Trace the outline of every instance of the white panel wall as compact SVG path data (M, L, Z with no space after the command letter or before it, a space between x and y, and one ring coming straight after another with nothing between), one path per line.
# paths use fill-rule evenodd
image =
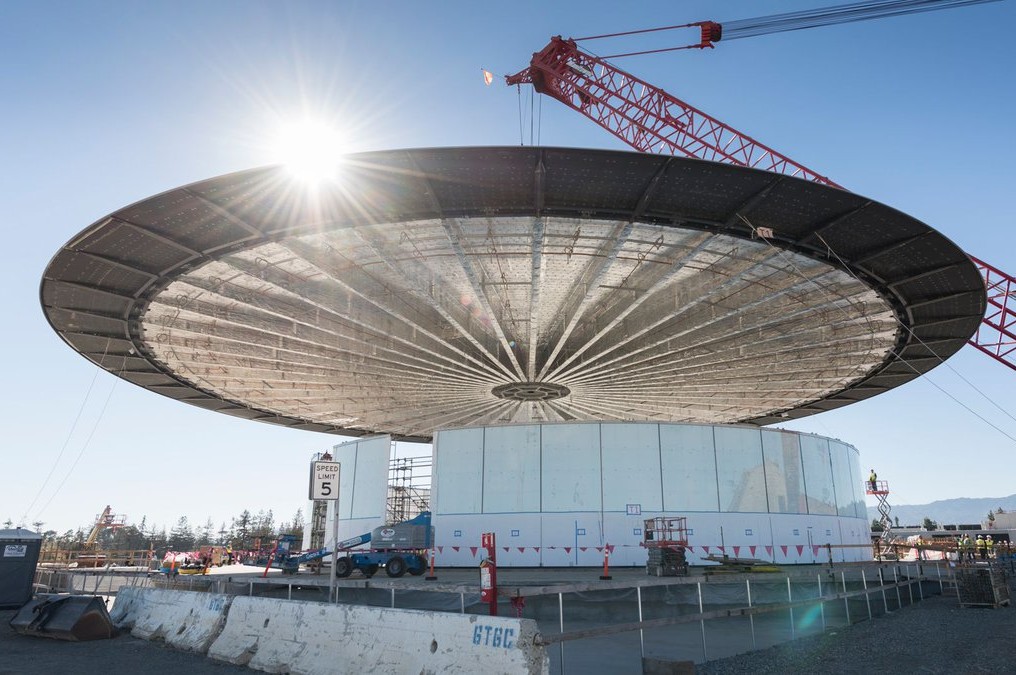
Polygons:
M564 425L544 425L542 433L542 510L546 512L601 511L602 505L600 458L600 428L598 424L568 424Z
M339 510L339 541L364 533L384 524L385 518L389 466L391 451L391 436L379 436L335 445L331 451L333 458L341 464ZM325 537L325 545L331 547L335 501L328 503Z
M460 513L478 513L482 512L483 468L484 453L483 448L484 428L471 428L442 431L435 439L433 449L434 454L432 508L435 513L449 514Z
M658 511L662 509L662 492L659 438L659 426L654 424L601 424L601 443L604 510L625 512L627 504L640 505L642 511Z
M661 461L662 465L664 509L674 512L695 511L718 511L719 507L713 430L712 426L688 425L660 425Z
M541 469L540 425L516 426L489 427L484 430L483 459L484 463L482 507L483 513L511 513L541 511Z
M356 448L355 471L349 488L352 497L350 519L378 518L385 519L389 469L392 447L391 436L382 436L354 442Z
M483 531L497 534L499 564L511 566L600 566L605 548L610 546L612 566L643 566L647 555L641 544L644 519L664 515L687 515L690 531L690 559L695 564L716 553L788 563L826 562L826 543L864 544L869 540L865 516L837 515L834 488L849 494L858 454L852 446L835 442L837 457L832 457L828 438L752 427L633 423L564 423L440 431L435 441L434 519L437 535L437 564L473 566L484 556L479 546ZM834 560L859 560L866 556L865 548L834 550ZM805 486L818 492L814 497L805 493ZM779 497L770 504L769 491Z

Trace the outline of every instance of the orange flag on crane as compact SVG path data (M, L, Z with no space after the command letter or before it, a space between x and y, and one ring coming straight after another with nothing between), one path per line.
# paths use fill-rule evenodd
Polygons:
M492 72L488 71L485 69L481 69L483 73L483 77L484 81L487 86L491 85L494 77Z

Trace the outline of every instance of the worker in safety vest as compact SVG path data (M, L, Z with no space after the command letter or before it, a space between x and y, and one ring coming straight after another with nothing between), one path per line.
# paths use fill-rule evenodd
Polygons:
M975 543L976 548L978 556L982 560L986 559L986 545L985 541L981 535L977 535Z
M871 468L869 478L870 488L872 492L877 491L877 475L873 468L872 470Z
M972 549L973 545L968 535L963 535L961 544L963 553L963 559L969 561L973 559L973 553L974 553Z
M987 535L985 540L986 558L994 558L994 543L991 535Z

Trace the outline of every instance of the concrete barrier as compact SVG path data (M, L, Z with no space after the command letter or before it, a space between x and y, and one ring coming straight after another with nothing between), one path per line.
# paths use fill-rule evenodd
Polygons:
M183 650L204 653L219 634L224 624L231 597L226 595L171 590L130 588L120 590L110 616L118 628L131 629L131 634L142 639L163 640L172 647Z
M336 605L252 597L236 597L232 603L224 629L208 650L208 657L268 672L316 675L350 672L420 673L549 673L549 661L544 648L533 643L538 630L534 620L346 605Z

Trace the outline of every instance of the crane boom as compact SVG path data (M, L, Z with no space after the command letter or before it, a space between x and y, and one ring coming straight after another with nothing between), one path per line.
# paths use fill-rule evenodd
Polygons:
M505 77L508 85L532 83L536 91L547 95L585 115L635 149L644 152L677 154L772 171L838 187L834 182L655 86L613 66L609 62L581 51L574 41L555 36L544 49L534 55L529 68L517 74Z
M610 62L580 50L574 41L555 36L545 48L534 54L528 68L505 78L507 85L532 84L535 90L557 100L587 117L638 151L686 156L766 170L836 187L842 186L651 84L613 66ZM1016 278L967 254L981 272L988 294L988 310L979 329L968 343L1016 371L1016 299Z

